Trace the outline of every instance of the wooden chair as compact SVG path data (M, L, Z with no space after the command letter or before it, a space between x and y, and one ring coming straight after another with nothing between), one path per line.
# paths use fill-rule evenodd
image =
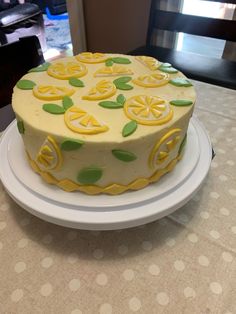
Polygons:
M189 34L221 39L229 41L236 42L236 20L229 20L203 17L184 14L156 9L156 0L153 0L151 5L148 31L147 35L146 46L140 47L128 53L135 55L146 55L154 57L161 61L170 63L184 73L187 77L201 81L233 89L236 89L236 62L223 59L219 59L192 53L166 48L155 46L152 43L152 39L154 30L165 30L173 32L181 32ZM227 1L213 0L218 2L236 4L236 0L225 0Z
M18 80L32 68L35 67L44 62L44 59L39 41L39 39L35 36L31 36L27 37L24 37L15 42L1 46L0 47L0 132L14 119L14 114L11 107L11 100L13 88Z

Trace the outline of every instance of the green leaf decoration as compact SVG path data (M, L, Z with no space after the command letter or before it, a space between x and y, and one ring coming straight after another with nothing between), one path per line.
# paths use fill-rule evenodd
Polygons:
M41 72L46 71L51 64L52 63L46 62L45 63L37 67L33 68L28 71L29 73L34 72Z
M170 67L173 66L169 63L163 63L159 66L162 67Z
M169 83L175 86L180 87L188 87L192 86L192 83L188 80L184 78L178 77L180 78L175 78L170 80Z
M49 113L54 114L63 114L65 113L65 109L62 107L56 104L48 103L49 104L44 104L42 108L43 108L43 110Z
M123 108L123 104L117 103L119 102L109 101L103 101L99 103L99 107L100 106L104 108L110 109L114 109Z
M20 134L24 134L25 130L23 121L22 120L18 120L20 121L17 121L17 127Z
M110 66L112 66L114 62L113 61L112 59L107 59L105 63L105 65L109 67Z
M170 66L171 67L167 66L169 67L165 66L161 66L157 69L163 72L172 74L177 73L178 73L178 70Z
M117 79L116 79L112 82L115 84L122 83L126 83L132 80L133 79L129 76L124 76L122 77L121 77Z
M133 89L133 86L127 84L121 83L119 84L117 84L116 87L117 89L124 90L129 90Z
M118 103L122 104L123 105L125 103L126 99L124 95L123 94L119 94L116 99Z
M113 81L113 82L115 85L117 89L124 90L129 90L133 89L133 86L132 86L128 84L125 83L129 82L132 78L130 77L121 77Z
M72 99L68 96L64 96L62 100L63 108L66 110L73 106L74 104Z
M26 90L32 90L33 88L36 84L36 83L30 80L19 80L16 85L19 89Z
M180 145L178 153L180 155L183 150L184 146L185 147L187 140L187 133L186 133L183 139L183 140Z
M84 83L80 80L77 78L72 77L72 78L69 79L69 84L75 87L84 87Z
M118 150L114 149L113 151L112 149L112 154L118 159L125 162L129 162L133 161L137 159L137 156L134 154L128 151L122 150Z
M116 57L112 58L112 61L117 64L130 64L131 62L128 58L120 57Z
M102 177L102 173L103 173L102 169L101 169L97 167L88 167L83 169L78 173L77 180L82 184L92 184L96 182Z
M84 142L80 140L78 140L67 139L65 140L61 143L61 149L65 151L68 151L77 150L83 146Z
M178 106L189 106L193 104L194 103L190 100L184 99L180 99L176 100L171 100L170 103L171 105Z
M132 134L136 131L137 127L137 122L132 120L133 121L131 121L125 125L122 131L122 136L125 137L126 137Z

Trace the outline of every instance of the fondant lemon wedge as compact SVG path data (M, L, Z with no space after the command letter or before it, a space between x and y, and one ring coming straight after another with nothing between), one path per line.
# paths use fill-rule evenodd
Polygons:
M159 97L155 96L137 95L139 96L134 96L130 98L125 102L124 107L124 111L127 117L134 120L138 123L145 125L158 125L163 124L169 121L173 117L173 112L168 103L164 100Z
M104 62L106 61L107 57L104 53L97 53L87 52L83 52L79 54L74 57L79 61L86 63L91 63L91 64L95 63L99 63Z
M50 65L47 70L48 75L49 75L55 78L65 80L74 77L79 78L77 77L81 77L87 74L87 69L85 65L78 62L58 62Z
M158 60L155 59L155 58L147 56L136 56L136 60L137 60L147 67L151 70L156 70L158 68L159 64Z
M62 161L62 156L59 148L55 140L50 136L48 136L45 141L41 147L39 152L36 158L36 161L39 167L43 170L57 170L61 167Z
M103 80L99 82L98 82L95 87L91 88L87 94L82 97L82 99L89 100L100 100L108 98L112 96L116 93L116 89L115 85L111 82L107 80Z
M34 85L33 92L34 96L41 100L59 100L63 98L65 96L71 96L75 91L74 89L60 86L48 85L36 85L35 87Z
M129 68L125 66L121 65L116 65L115 63L115 65L103 67L103 68L97 70L94 74L95 77L104 76L111 76L132 75L133 73L133 71Z
M155 74L148 75L144 75L140 76L135 79L133 79L133 83L134 83L137 85L144 87L151 87L149 88L163 86L169 82L169 75L166 73L153 73Z
M176 147L180 140L180 135L181 129L177 128L173 129L167 133L155 144L149 157L149 167L153 169L161 164L168 164L168 160L169 161L173 159L170 155Z
M73 106L67 110L64 116L65 122L68 128L77 133L86 134L96 134L108 131L109 128L104 124L100 123L96 118L85 111L78 107Z

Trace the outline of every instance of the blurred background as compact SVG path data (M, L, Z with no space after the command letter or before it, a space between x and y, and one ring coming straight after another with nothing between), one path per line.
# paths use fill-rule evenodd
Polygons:
M0 13L7 8L15 7L18 3L32 3L37 5L41 11L43 15L44 26L46 45L43 50L45 59L53 58L65 54L77 53L84 50L99 51L122 52L126 53L136 48L145 44L151 0L122 0L118 1L102 0L87 0L85 1L79 0L0 0ZM170 47L180 51L184 51L196 53L213 57L221 58L224 53L226 41L222 40L180 33L169 35L164 32L156 35L156 40L158 44L164 47ZM235 5L211 1L193 0L156 0L156 7L161 9L188 14L208 17L230 19L228 20L236 19L235 15Z

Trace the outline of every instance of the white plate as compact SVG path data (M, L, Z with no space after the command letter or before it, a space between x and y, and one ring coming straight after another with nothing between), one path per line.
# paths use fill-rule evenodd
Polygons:
M160 181L155 184L150 185L146 188L136 192L128 192L118 196L109 196L105 195L93 196L89 196L79 192L72 193L73 197L77 197L77 206L74 205L74 200L68 202L66 201L71 193L66 193L53 187L49 186L51 190L50 194L47 198L42 195L43 191L38 186L39 176L30 170L26 163L22 153L22 142L18 141L19 137L16 128L16 122L13 122L6 130L1 138L0 145L0 177L4 186L13 199L21 206L34 215L50 222L68 227L93 230L106 230L127 228L143 224L164 217L185 204L195 193L199 189L207 175L209 170L212 156L211 144L207 134L203 126L196 118L192 118L188 134L188 141L183 159L179 162L174 170L160 179ZM63 192L66 196L60 201L53 200L55 196L54 191L58 194ZM29 183L27 177L29 173L32 179L30 188L26 187ZM22 172L15 170L22 168L28 172L22 176ZM32 192L32 185L36 192ZM13 154L18 157L14 160ZM13 165L16 161L17 167ZM168 180L171 185L169 189ZM26 184L21 184L23 180Z
M111 196L103 194L96 196L96 202L94 202L94 196L93 196L78 192L70 193L64 191L55 186L50 185L45 183L40 176L33 172L28 163L21 137L16 128L13 129L8 145L8 160L12 171L18 180L28 189L38 197L68 206L79 207L77 206L84 207L88 210L91 209L109 207L121 207L125 205L134 206L142 202L159 199L163 197L165 193L170 193L183 183L193 171L199 159L200 153L198 138L194 125L190 124L188 132L188 143L183 158L173 172L166 175L164 180L160 180L158 184L152 184L145 188L145 193L140 193L140 191L132 191L115 196Z

